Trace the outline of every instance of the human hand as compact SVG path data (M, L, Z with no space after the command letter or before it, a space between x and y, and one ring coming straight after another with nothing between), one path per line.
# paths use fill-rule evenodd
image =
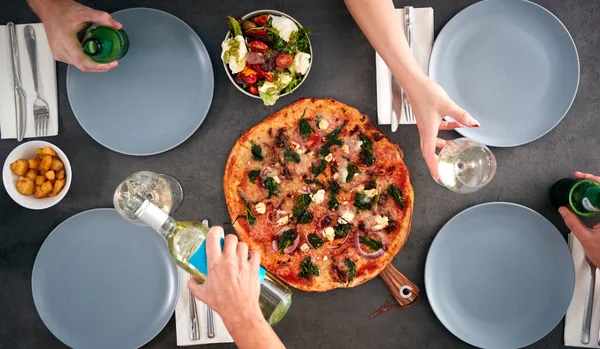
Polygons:
M443 88L424 75L420 80L411 85L412 89L405 89L417 121L417 125L421 140L420 145L423 157L426 162L431 174L436 182L439 182L438 166L438 157L436 154L436 148L442 148L446 143L446 141L437 137L439 130L453 130L464 126L469 127L480 127L479 122L475 119L466 111L453 102ZM455 121L449 122L442 119L446 116L451 116Z
M258 320L265 321L260 309L258 300L260 292L259 272L260 260L260 255L258 251L252 251L248 260L248 245L243 242L238 242L238 238L234 235L229 234L225 238L223 251L221 250L220 237L223 232L222 227L212 227L206 239L206 248L208 264L208 275L204 285L191 278L187 285L189 290L193 293L195 297L212 307L221 317L228 328L235 323L245 322Z
M118 62L116 61L105 64L100 64L95 62L85 55L77 38L77 33L91 23L103 26L107 26L117 30L121 29L122 25L111 17L108 13L101 11L95 10L70 0L58 0L44 1L30 0L30 4L43 22L53 55L55 59L75 66L82 71L87 72L105 72L117 66Z
M563 218L566 225L575 235L582 245L587 256L595 265L600 266L600 224L595 225L594 227L590 228L583 224L577 215L567 208L565 207L560 207L559 212ZM580 172L575 172L574 178L579 180L584 179L594 180L600 184L600 177Z

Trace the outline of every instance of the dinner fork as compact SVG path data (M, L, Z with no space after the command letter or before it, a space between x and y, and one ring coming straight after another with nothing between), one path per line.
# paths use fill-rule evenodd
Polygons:
M214 314L213 310L210 306L206 305L207 326L207 337L210 338L214 338L215 336L214 318ZM208 227L209 227L209 223L206 219L201 222Z
M413 30L414 12L414 8L411 6L404 6L405 24L405 33L408 46L412 53L413 47ZM405 115L408 122L414 122L415 120L411 105L405 92L403 92L402 96L403 102L403 106Z
M47 132L49 119L49 108L48 104L41 96L39 91L38 74L37 51L35 34L34 29L30 24L24 27L26 44L30 62L36 95L36 98L33 109L34 113L34 120L36 137L40 136L45 137L49 133Z
M586 256L586 261L589 267L590 273L590 279L587 294L587 298L585 304L585 309L582 327L581 338L581 344L588 344L590 339L591 322L592 318L593 302L595 290L596 276L596 272L597 268L595 264Z

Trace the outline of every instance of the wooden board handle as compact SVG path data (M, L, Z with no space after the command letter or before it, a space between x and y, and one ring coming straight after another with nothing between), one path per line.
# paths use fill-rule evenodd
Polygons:
M407 278L390 263L389 263L385 269L379 274L390 291L399 304L404 307L414 302L418 298L420 290L416 284L415 284Z

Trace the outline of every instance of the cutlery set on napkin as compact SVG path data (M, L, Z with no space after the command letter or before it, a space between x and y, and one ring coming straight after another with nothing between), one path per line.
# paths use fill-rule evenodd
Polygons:
M392 132L395 132L399 124L416 124L416 120L409 102L403 90L393 77L391 72L381 57L376 52L376 73L377 95L378 124L383 125L391 124ZM402 9L396 9L396 13L398 20L403 24L404 32L398 34L405 36L408 43L423 72L427 75L429 60L434 42L433 13L433 8L415 8L408 6Z
M596 287L596 267L587 263L585 253L581 244L572 232L569 236L569 245L573 258L575 273L575 288L572 300L565 317L564 342L565 346L600 348L600 304L600 292L594 292Z
M56 73L55 64L43 24L39 23L23 25L15 25L10 23L5 26L0 26L0 76L7 77L0 82L0 134L2 139L16 138L19 142L26 138L53 136L58 135L58 115Z

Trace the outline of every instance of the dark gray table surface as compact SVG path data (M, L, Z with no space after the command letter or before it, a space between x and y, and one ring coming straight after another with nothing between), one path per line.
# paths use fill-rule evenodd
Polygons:
M65 80L67 65L60 63L57 67L60 135L49 140L65 151L73 167L73 181L68 195L56 206L41 212L24 209L12 201L4 189L0 189L0 348L60 348L65 347L43 325L34 307L30 283L32 267L38 250L46 237L59 223L78 212L99 207L111 207L114 188L127 175L140 170L150 170L174 175L182 182L186 194L185 201L175 218L210 219L215 224L228 222L221 181L224 164L231 146L244 131L271 113L301 97L331 97L356 107L376 120L375 56L373 50L340 0L311 1L293 0L204 1L196 0L98 0L83 3L110 12L132 7L152 7L169 12L185 21L197 32L208 48L215 75L215 92L210 112L200 129L186 142L172 151L152 157L131 157L115 153L98 144L85 133L74 117L67 98ZM510 201L533 208L565 231L561 219L547 199L547 189L553 182L577 169L599 174L600 125L597 117L600 110L600 29L600 2L595 0L537 0L561 19L574 37L581 61L581 78L578 96L568 115L552 132L535 142L516 148L493 149L498 161L498 171L492 183L480 192L464 197L434 184L420 155L418 134L414 126L400 127L397 133L385 132L404 149L416 196L412 234L392 264L422 288L421 304L409 309L393 309L370 320L369 315L383 305L389 293L382 281L377 278L359 287L320 294L294 291L294 304L285 319L274 328L288 348L424 348L469 347L445 329L432 312L425 294L423 272L427 251L435 235L446 221L465 208L488 201ZM297 92L280 100L275 107L265 107L258 101L244 96L233 87L225 75L220 59L220 44L225 32L224 16L246 13L261 8L282 10L311 28L315 59L309 79ZM450 18L474 0L414 0L409 4L417 7L432 6L435 10L435 29L437 34ZM23 0L3 0L0 22L24 23L38 21ZM145 347L150 348L176 348L175 324L173 318L163 331ZM562 323L532 348L554 348L563 346ZM18 143L14 140L0 140L0 159L4 159ZM233 345L216 345L209 348L233 348ZM396 1L396 7L407 5L406 1ZM457 137L455 133L447 132L444 137Z

